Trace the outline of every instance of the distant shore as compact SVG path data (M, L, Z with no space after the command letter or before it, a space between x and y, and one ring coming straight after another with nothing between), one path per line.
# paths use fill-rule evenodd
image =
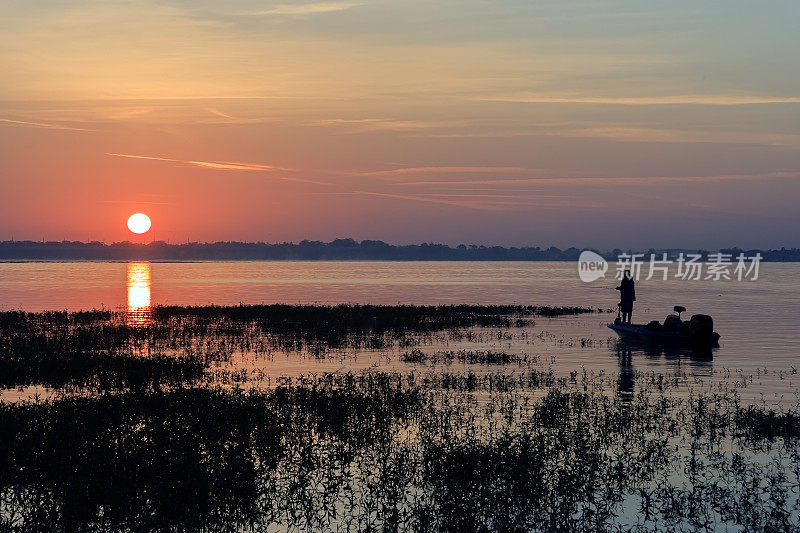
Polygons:
M410 245L395 245L373 240L356 241L352 239L338 239L330 242L304 241L297 243L266 243L228 242L172 244L160 241L143 244L128 242L115 243L68 241L0 241L0 261L63 261L78 260L123 261L138 260L161 261L291 260L321 261L332 260L413 261L577 261L582 249L571 247L563 250L556 247L510 247L467 245L451 246L442 244L426 243ZM642 253L648 259L651 253L660 256L666 252L671 259L682 253L699 253L704 257L717 252L731 255L735 259L741 252L750 258L759 253L763 262L800 262L800 248L785 248L768 250L731 248L718 250L672 249L628 250L616 249L608 251L594 250L608 260L614 260L622 253Z

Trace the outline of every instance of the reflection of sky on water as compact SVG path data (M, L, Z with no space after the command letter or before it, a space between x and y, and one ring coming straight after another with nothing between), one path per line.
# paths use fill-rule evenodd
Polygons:
M181 305L285 303L366 303L381 304L516 303L546 305L582 305L612 309L619 299L612 282L581 283L574 263L321 262L244 262L155 263L135 262L0 263L0 309L42 310L107 308L128 310L130 324L142 323L154 303ZM495 332L485 332L480 343L466 341L422 348L434 350L462 349L525 352L562 376L574 371L604 372L617 378L621 370L626 376L652 373L679 374L706 381L741 371L742 375L758 374L746 386L751 395L792 393L800 378L796 370L800 343L796 322L800 312L800 263L765 263L757 282L667 281L645 280L637 284L636 322L662 321L676 304L687 306L689 315L700 312L714 316L714 329L723 335L712 359L673 347L631 346L630 367L626 356L621 367L616 334L606 327L616 314L596 314L573 317L538 318L512 339L498 339ZM414 369L401 362L386 362L386 355L379 352L328 358L277 357L264 361L247 359L240 364L261 367L270 375L355 370L377 364L383 369ZM152 293L152 279L158 280L158 293Z
M127 324L131 326L145 326L150 322L151 314L151 266L149 262L129 262L127 265Z

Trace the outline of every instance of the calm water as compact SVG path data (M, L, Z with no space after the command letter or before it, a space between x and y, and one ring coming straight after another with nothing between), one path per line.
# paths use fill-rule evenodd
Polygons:
M145 315L151 305L166 304L310 303L437 304L466 303L493 304L577 305L607 308L616 306L615 280L602 280L589 284L579 281L575 264L562 262L245 262L145 263L68 262L64 263L0 263L0 309L45 310L126 309L134 316ZM650 353L634 351L630 366L621 365L613 333L605 327L614 315L589 315L575 318L541 319L527 332L529 339L484 343L483 348L519 350L546 357L558 371L586 368L598 371L658 370L678 368L700 376L742 371L757 376L750 389L755 393L778 393L791 390L798 378L793 372L800 363L800 264L762 264L758 281L640 281L637 285L637 304L633 321L662 320L674 305L684 305L692 313L711 314L722 339L712 358L694 358L681 353ZM273 372L298 370L286 362L274 361ZM326 364L306 361L307 366Z

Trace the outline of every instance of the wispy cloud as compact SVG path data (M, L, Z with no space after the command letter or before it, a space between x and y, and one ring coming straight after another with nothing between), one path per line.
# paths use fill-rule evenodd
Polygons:
M235 120L239 120L234 117L215 108L210 108L212 109L207 110L213 115L227 119Z
M100 200L101 203L117 204L136 205L140 204L153 205L173 205L173 203L171 202L149 201L145 200Z
M581 126L575 123L563 123L558 125L543 127L539 123L523 126L512 124L508 127L491 129L481 128L470 129L466 128L453 131L441 130L412 132L411 136L435 139L453 139L535 137L561 137L599 139L629 142L682 143L744 144L758 146L800 147L800 135L793 133L751 131L746 127L739 129L721 129L708 130L676 129L614 124L606 125L591 125Z
M383 170L362 172L361 175L366 176L398 176L424 174L484 174L491 173L514 174L532 174L536 173L547 172L546 170L523 167L479 166L428 166L426 167L407 167Z
M682 130L624 126L605 126L568 129L554 135L640 142L669 143L707 143L730 144L748 144L766 146L775 146L796 147L800 146L800 135L794 134L735 131Z
M271 173L278 172L296 172L297 169L255 163L220 161L207 161L189 160L150 156L115 153L106 154L114 157L180 163L206 169L229 171L246 171L267 172ZM328 185L328 183L320 181L298 177L289 177L281 175L275 178L281 180L315 184L320 185Z
M24 127L48 129L74 131L92 131L92 130L54 123L47 123L24 121L2 118L0 118L0 124L19 127Z
M519 103L553 103L576 104L599 104L644 106L661 105L707 105L720 106L743 105L800 103L800 97L722 95L676 95L632 97L598 97L576 96L553 96L522 93L504 94L486 97L473 98L472 100L485 101Z
M317 2L301 4L280 4L270 9L259 11L252 14L256 15L284 15L295 16L310 15L343 11L362 5L356 2L346 2Z
M250 117L244 117L236 116L223 112L216 108L211 108L206 111L212 116L211 118L205 117L200 118L196 121L201 124L230 124L234 125L239 124L252 124L275 123L280 122L276 119L262 116Z
M336 118L334 119L321 119L312 121L310 125L319 126L326 126L341 127L352 133L359 133L373 131L386 131L411 132L433 130L457 127L464 127L472 125L476 121L455 119L451 120L408 120L385 118L370 118L350 119Z
M277 170L286 171L291 170L289 169L276 167L268 165L234 162L228 162L220 161L216 162L198 161L186 161L186 163L200 167L219 170L232 170L255 171L273 171Z
M643 176L621 177L601 177L595 176L587 177L579 176L567 177L545 176L540 177L463 180L421 180L392 183L397 186L420 186L487 185L491 186L506 185L544 185L556 183L567 184L614 184L653 184L663 182L686 182L690 183L714 181L747 181L770 180L800 179L800 172L773 172L771 173L703 175L689 176Z
M607 205L603 200L585 199L576 198L573 194L542 194L529 191L527 195L505 195L477 193L473 194L452 194L436 193L400 194L372 191L357 190L350 193L339 194L354 194L423 203L444 205L481 211L498 212L505 212L525 210L534 207L538 210L556 210L565 208L578 209L593 209Z
M151 160L158 161L181 162L181 160L160 157L148 156L136 155L116 153L108 153L107 155L118 157L136 159Z
M437 195L420 195L398 194L357 190L354 194L404 200L426 203L430 203L453 206L484 211L503 211L507 210L509 206L483 200L479 197L473 197L475 200L466 200L457 197L453 199L448 198Z
M205 161L187 160L159 157L114 153L109 153L110 156L137 159L183 163L204 168L220 170L264 171L289 171L294 170L286 168L254 163L233 162L221 161Z

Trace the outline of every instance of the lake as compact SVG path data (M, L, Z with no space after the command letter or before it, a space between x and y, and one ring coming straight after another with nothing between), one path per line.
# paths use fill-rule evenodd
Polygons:
M722 339L719 348L700 350L637 345L619 341L608 328L618 296L613 276L584 284L573 263L268 262L147 263L149 262L0 263L0 309L34 311L108 309L117 313L2 314L0 331L0 529L101 531L122 529L285 530L395 529L397 523L422 531L439 522L442 530L795 531L800 523L800 390L797 373L800 264L764 264L756 281L640 280L635 321L661 320L677 304L713 316ZM388 306L295 306L235 307L240 304L384 304ZM474 307L403 307L396 304L480 304ZM154 307L227 303L233 307ZM482 307L480 303L551 307Z
M127 309L132 315L144 313L153 305L224 305L269 303L476 304L575 305L608 309L616 306L615 279L581 282L574 262L319 262L213 262L179 263L50 262L0 263L0 309L47 310ZM696 313L711 314L722 339L710 357L691 357L683 352L634 352L631 367L646 371L687 371L703 377L742 371L752 382L749 388L753 395L791 393L800 351L800 263L762 263L757 280L639 280L634 322L661 320L678 304L687 307L686 316ZM500 347L546 357L550 366L561 373L585 368L598 372L617 372L622 368L614 334L605 327L614 314L538 319L523 337L481 343L483 347ZM343 367L343 362L303 360L300 365L273 361L271 372L296 374L307 370L320 371ZM347 363L354 368L376 364L374 358L362 357L359 363ZM613 265L607 276L613 278Z

